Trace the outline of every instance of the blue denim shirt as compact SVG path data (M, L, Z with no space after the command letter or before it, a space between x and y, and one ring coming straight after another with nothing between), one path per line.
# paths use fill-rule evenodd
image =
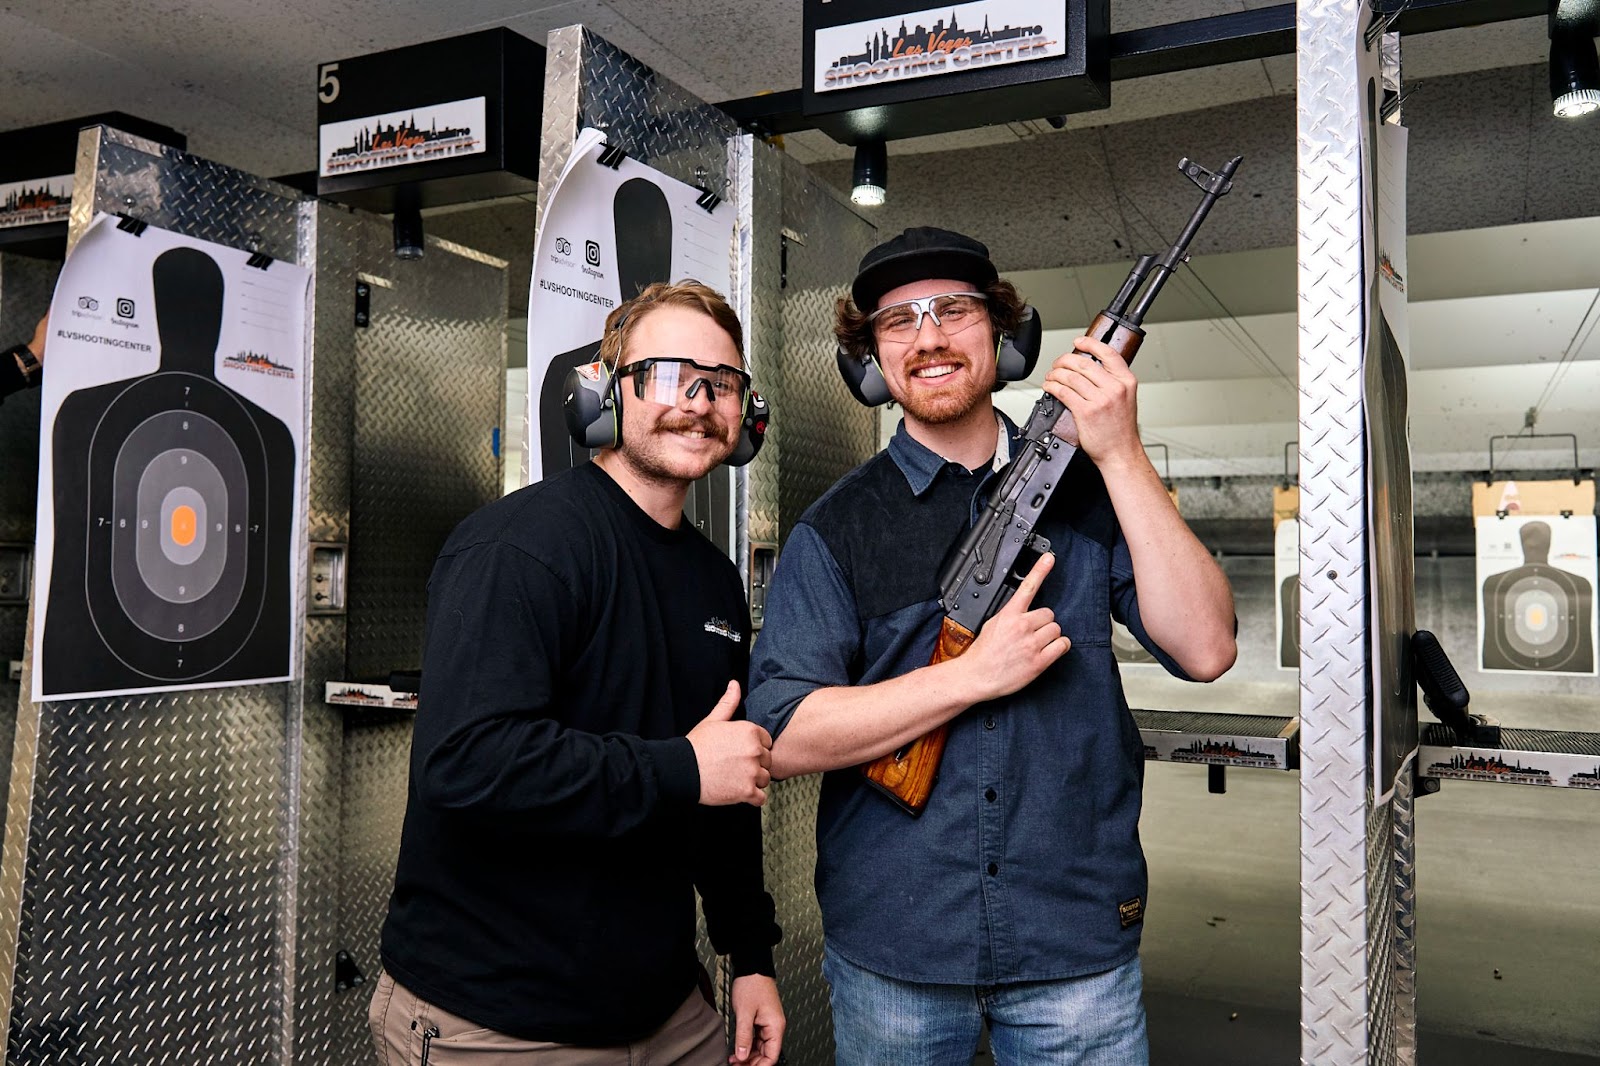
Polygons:
M1058 558L1034 603L1051 607L1073 645L1067 655L1014 696L974 706L952 720L939 778L922 816L913 818L866 784L856 767L825 773L818 815L816 885L828 945L845 958L877 973L908 981L986 985L1104 972L1137 953L1148 878L1138 835L1143 773L1142 743L1125 701L1111 647L1110 621L1115 616L1175 675L1183 671L1147 637L1140 619L1130 556L1097 469L1082 453L1075 458L1039 524ZM779 737L800 701L817 688L879 682L927 665L942 619L936 576L950 544L974 521L994 473L946 462L910 437L903 423L887 449L841 479L806 512L785 543L767 600L765 626L754 647L748 717ZM1014 446L1019 431L1006 420Z

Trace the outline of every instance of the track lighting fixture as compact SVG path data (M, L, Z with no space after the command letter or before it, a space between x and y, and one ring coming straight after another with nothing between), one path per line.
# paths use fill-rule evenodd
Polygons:
M887 186L887 150L885 141L880 139L861 143L855 149L851 199L854 204L865 206L877 206L885 203Z

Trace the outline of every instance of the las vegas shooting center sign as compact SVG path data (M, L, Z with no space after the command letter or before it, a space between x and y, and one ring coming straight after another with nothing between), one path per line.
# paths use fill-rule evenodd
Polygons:
M1104 4L1082 0L974 0L934 7L924 0L805 0L802 110L824 131L847 143L935 134L982 124L1104 108L1109 105L1109 32Z
M1066 54L1066 7L1029 0L982 0L970 3L891 14L818 29L814 32L815 63L812 72L812 92L821 93L1001 66Z

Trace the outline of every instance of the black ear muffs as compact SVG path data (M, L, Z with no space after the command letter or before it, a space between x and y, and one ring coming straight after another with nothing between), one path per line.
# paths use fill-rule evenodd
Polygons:
M1030 376L1037 362L1042 347L1042 327L1039 317L1031 306L1025 306L1016 328L1012 333L1002 335L997 347L996 360L997 380L1003 382L1023 381Z
M621 436L620 409L615 381L610 368L600 361L577 366L568 371L563 388L563 410L569 433L578 444L591 448L606 448L618 446Z
M764 438L771 421L770 403L752 388L748 396L736 447L724 463L729 466L744 466L753 460L759 452L764 442Z
M864 406L875 407L886 403L891 397L885 380L874 355L870 354L863 358L854 357L841 346L836 349L837 366L846 386L853 397Z

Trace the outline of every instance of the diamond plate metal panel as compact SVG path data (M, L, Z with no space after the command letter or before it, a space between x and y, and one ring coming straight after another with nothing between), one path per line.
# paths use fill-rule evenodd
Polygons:
M838 373L833 325L837 300L845 295L861 258L876 242L877 230L851 210L840 195L798 166L786 165L783 172L784 277L782 283L784 399L789 416L780 468L780 533L785 538L808 504L840 477L877 451L876 413L854 402Z
M1394 1023L1395 1061L1403 1066L1414 1064L1417 1056L1416 943L1416 919L1415 776L1404 767L1397 780L1392 804L1393 840L1394 965L1393 1014Z
M304 631L304 671L300 718L291 722L291 745L300 757L291 767L290 788L298 803L290 819L289 873L298 903L284 966L294 976L286 989L289 1024L284 1062L323 1063L351 1057L354 1030L351 1007L334 996L331 959L337 949L342 849L341 830L344 715L322 702L322 682L344 673L347 620L343 615L307 618ZM313 541L348 543L355 355L352 299L362 248L376 239L363 231L381 223L326 204L312 207L317 272L313 288L310 326L314 340L307 438L308 536Z
M280 1060L286 1031L281 944L295 901L284 858L290 763L286 724L299 710L293 685L267 685L134 698L33 703L20 700L0 883L0 998L11 1062L153 1061L262 1062ZM305 264L309 262L309 231L293 190L114 131L90 129L81 136L69 238L76 241L96 211L127 211L157 226Z
M312 402L311 538L350 544L348 615L308 620L297 850L299 898L295 975L295 1062L317 1064L362 1061L369 1043L365 1020L370 984L339 990L334 979L336 952L348 951L368 982L379 973L378 940L393 877L405 804L411 715L330 709L320 698L324 681L348 678L386 680L390 670L419 667L427 578L440 545L458 521L499 494L500 466L490 446L504 391L506 278L504 263L429 237L426 257L410 263L394 259L389 224L377 217L319 204L317 221L316 376ZM354 289L359 280L371 286L371 325L354 327Z
M425 601L422 593L438 551L457 522L499 494L499 462L491 443L505 402L505 269L433 249L421 261L394 260L386 240L371 296L371 327L357 332L350 561L348 679L386 679L391 670L420 668Z
M1344 0L1310 0L1297 8L1297 118L1301 535L1301 672L1302 1062L1319 1066L1367 1063L1369 1046L1368 931L1368 824L1366 480L1362 399L1363 279L1360 105L1357 58L1368 5Z

